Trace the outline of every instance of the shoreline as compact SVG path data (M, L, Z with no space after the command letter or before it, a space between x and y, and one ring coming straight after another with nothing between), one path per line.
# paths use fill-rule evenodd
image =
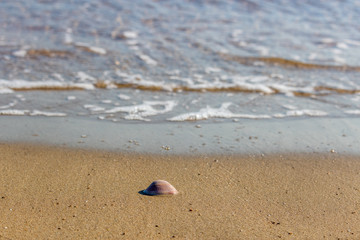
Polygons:
M323 153L334 152L344 154L360 155L360 138L360 118L308 118L294 119L254 120L242 119L237 122L203 122L159 123L118 123L96 120L92 120L77 118L60 118L17 116L0 116L0 125L2 132L0 136L0 142L11 143L24 143L75 148L104 150L108 151L159 154L187 154L191 155L212 154L228 155L235 154L314 153Z
M350 156L329 153L312 154L232 155L202 155L197 156L129 153L117 153L105 151L1 143L0 148L2 155L0 162L0 239L34 239L75 239L170 239L211 239L215 238L228 239L247 239L251 238L268 239L280 238L291 239L304 239L337 238L356 239L360 237L360 208L358 200L360 196L360 156ZM147 196L138 193L153 181L159 179L168 180L180 193L171 197Z

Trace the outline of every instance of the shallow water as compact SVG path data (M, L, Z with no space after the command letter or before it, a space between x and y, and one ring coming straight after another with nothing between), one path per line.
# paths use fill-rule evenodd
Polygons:
M0 12L0 115L18 115L83 118L89 118L113 122L147 121L155 122L207 120L214 121L238 121L244 118L251 119L301 118L317 117L357 117L360 113L360 34L358 22L360 18L360 4L356 1L259 1L117 1L113 0L93 1L26 0L1 2Z

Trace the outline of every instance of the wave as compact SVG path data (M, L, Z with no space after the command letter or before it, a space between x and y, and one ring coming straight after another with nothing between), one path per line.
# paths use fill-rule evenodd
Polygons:
M24 57L35 58L42 57L53 58L57 58L61 59L73 57L75 56L75 52L71 51L64 50L48 49L20 49L13 52L12 51L12 55L16 57ZM75 42L73 46L83 51L93 53L100 55L104 55L108 52L103 48L89 45L90 44L79 42Z
M319 69L326 70L349 71L356 71L356 72L360 71L360 66L336 65L325 65L309 63L277 57L250 57L238 56L222 53L217 54L225 60L234 61L244 65L253 65L260 62L268 65L275 66L280 66L289 68L308 69L315 69L313 70Z
M262 82L251 82L252 76L242 77L233 79L233 82L222 82L218 81L196 84L190 81L185 85L177 84L173 82L157 82L143 79L138 76L130 76L127 78L123 78L121 82L111 81L97 81L94 77L93 81L84 83L55 81L55 80L42 81L8 80L0 79L0 94L8 94L17 91L61 91L84 90L124 88L146 91L159 92L163 91L168 92L222 92L245 93L254 93L266 95L285 94L300 97L306 97L323 96L335 94L348 95L352 95L360 93L360 89L348 89L341 87L335 87L322 85L316 86L299 87L289 86L282 84L267 82L267 78Z
M31 111L29 110L10 109L6 109L4 110L0 110L0 117L1 115L10 116L37 116L56 117L64 117L68 115L66 113L54 112L47 112L36 110Z
M0 79L0 93L10 93L13 91L33 91L37 90L54 91L58 91L81 90L91 90L96 89L94 85L90 83L80 83L62 82L50 80L48 81L36 81L14 80L6 80Z
M41 57L58 58L65 58L72 57L74 54L72 52L63 50L58 50L40 49L21 49L14 52L13 53L14 56L19 57L23 57L27 56L31 58Z
M209 106L201 109L197 112L193 112L181 114L177 116L166 119L169 121L194 121L205 120L213 118L232 118L237 119L235 118L248 119L266 119L275 118L296 117L301 116L320 117L327 116L328 113L320 110L306 109L290 110L285 113L265 114L250 114L234 113L229 110L229 107L234 103L226 102L221 104L220 108L213 108Z

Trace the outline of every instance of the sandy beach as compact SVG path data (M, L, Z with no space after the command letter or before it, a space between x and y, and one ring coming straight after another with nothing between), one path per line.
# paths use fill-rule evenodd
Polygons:
M88 0L84 1L32 0L0 1L1 32L0 37L0 240L67 239L137 239L187 239L191 240L276 239L349 239L360 240L360 60L359 1L271 1L251 0L229 1L160 1ZM166 180L175 187L173 196L148 196L152 191L143 192L154 180Z
M346 156L334 153L317 154L257 155L238 155L226 156L204 155L199 156L127 154L90 150L81 150L29 145L0 144L0 239L200 239L356 239L360 239L360 157ZM174 196L149 196L138 194L153 181L159 179L168 180L180 193Z

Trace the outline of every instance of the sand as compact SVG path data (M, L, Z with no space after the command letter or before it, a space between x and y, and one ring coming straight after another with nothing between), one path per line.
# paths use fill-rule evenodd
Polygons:
M360 239L360 157L340 155L336 153L308 154L223 156L207 155L198 156L129 154L90 150L81 150L29 145L0 144L0 239L200 239ZM174 185L180 193L174 196L149 196L138 194L155 179L164 179Z

